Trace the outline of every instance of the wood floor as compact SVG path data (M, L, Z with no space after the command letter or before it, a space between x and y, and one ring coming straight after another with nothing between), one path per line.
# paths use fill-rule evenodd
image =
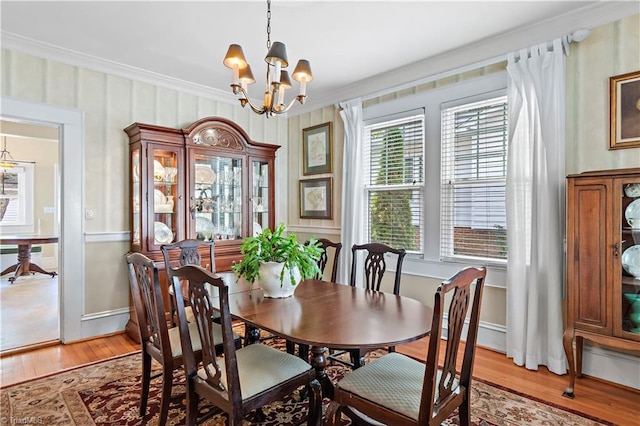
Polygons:
M19 277L13 284L9 283L9 278L14 274L7 274L0 279L0 351L7 351L47 341L59 341L58 288L58 277L41 274L28 275Z
M558 376L544 369L534 372L516 366L502 354L486 349L478 348L473 376L521 393L574 411L579 412L623 426L640 426L640 417L638 413L640 406L640 391L616 385L587 377L577 380L575 391L576 396L573 400L560 396L567 384L567 376ZM122 333L88 341L64 345L58 345L0 358L1 382L2 387L77 366L140 350L139 346ZM420 359L424 359L427 340L423 340L398 347L398 351Z

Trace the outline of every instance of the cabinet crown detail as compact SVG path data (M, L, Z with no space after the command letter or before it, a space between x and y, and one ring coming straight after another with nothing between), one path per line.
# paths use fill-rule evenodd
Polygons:
M214 147L218 146L228 148L239 150L243 150L244 149L243 145L238 136L233 134L226 130L213 128L206 128L199 132L193 139L194 144L199 145L205 145Z

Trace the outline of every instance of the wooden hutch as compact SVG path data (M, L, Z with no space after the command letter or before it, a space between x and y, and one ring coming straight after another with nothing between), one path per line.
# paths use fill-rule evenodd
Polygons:
M640 266L640 229L636 225L632 228L628 220L631 203L636 203L633 207L640 205L640 168L626 169L587 172L567 177L567 327L564 333L563 343L569 366L569 385L563 395L573 398L576 374L579 378L582 373L582 352L585 339L609 347L631 351L640 351L640 317L634 316L634 308L640 316L640 301L631 302L640 295L640 275L630 273L632 263ZM573 344L575 338L575 359Z
M129 137L130 159L130 199L131 251L140 252L157 262L163 284L163 296L167 298L167 289L161 245L189 238L215 241L215 271L228 271L234 262L241 258L239 247L243 238L266 227L274 228L274 174L275 152L280 146L252 141L238 125L224 118L209 117L200 120L183 129L168 128L150 124L133 123L124 130ZM137 320L132 305L126 331L131 337L139 341Z

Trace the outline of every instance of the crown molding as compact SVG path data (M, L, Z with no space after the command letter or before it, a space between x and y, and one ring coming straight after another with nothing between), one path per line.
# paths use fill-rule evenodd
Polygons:
M529 26L481 40L469 45L378 75L360 81L345 88L340 88L322 95L315 95L294 110L287 113L285 117L292 117L322 108L349 99L375 96L396 91L401 88L444 77L487 62L503 60L508 52L565 35L577 29L584 28L588 29L640 13L640 4L636 1L601 1L584 8ZM238 99L229 92L182 80L63 48L0 30L2 41L2 47L51 60L187 93L232 105L238 106Z
M508 52L561 37L581 28L589 29L625 18L640 13L640 4L636 1L601 1L593 5L528 26L477 41L471 44L414 63L361 81L346 88L326 93L320 96L313 95L304 105L289 113L291 117L310 112L346 100L357 98L368 98L394 92L401 89L455 74L462 71L505 60Z
M190 94L237 106L238 102L235 96L225 91L220 90L153 72L71 50L4 31L0 31L2 39L2 47L42 58L125 78Z

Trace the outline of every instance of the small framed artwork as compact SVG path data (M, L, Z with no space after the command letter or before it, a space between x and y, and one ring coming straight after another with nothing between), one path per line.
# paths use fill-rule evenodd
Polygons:
M300 199L300 217L311 219L332 219L332 178L318 178L316 179L299 180L300 192L299 197Z
M332 173L332 121L318 125L303 129L303 175L309 175L327 173Z
M640 71L636 71L631 73L610 77L610 136L609 149L620 149L625 148L640 147Z

